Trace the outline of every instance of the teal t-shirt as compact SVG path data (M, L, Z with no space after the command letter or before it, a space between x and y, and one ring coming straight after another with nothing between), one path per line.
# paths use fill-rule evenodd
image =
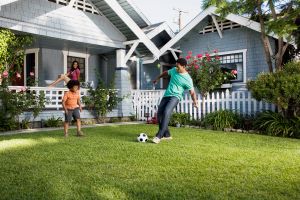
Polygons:
M174 96L178 98L180 100L182 100L183 96L184 90L192 90L193 88L193 82L189 74L187 73L178 73L176 69L176 67L172 68L173 69L168 70L168 74L171 76L169 84L166 91L164 95L164 97Z

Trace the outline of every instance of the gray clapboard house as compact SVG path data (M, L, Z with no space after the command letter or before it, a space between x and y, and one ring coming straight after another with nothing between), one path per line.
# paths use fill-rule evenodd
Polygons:
M0 27L8 28L17 33L28 33L33 35L35 40L32 46L26 50L22 80L17 85L26 85L26 80L30 72L34 72L38 84L36 90L47 90L48 98L53 101L47 108L59 108L62 94L65 89L63 83L54 89L44 88L47 84L56 78L58 74L67 72L73 60L79 61L81 68L81 81L86 84L96 85L99 77L107 84L114 79L117 88L121 95L128 95L133 90L153 90L151 80L163 71L169 69L174 66L176 59L180 56L186 56L188 51L192 51L195 55L199 53L211 52L215 49L218 49L222 64L222 68L230 70L238 70L237 78L230 83L221 87L233 90L244 90L247 81L256 77L258 73L268 70L264 55L263 48L260 38L260 27L258 23L241 16L230 14L221 20L217 13L215 7L211 7L203 11L187 24L179 33L175 34L166 23L151 24L136 6L129 0L0 0ZM129 97L122 102L118 108L109 116L128 116L132 114L132 99ZM62 112L49 109L40 114L40 118L46 118L53 115L62 117ZM269 34L269 48L271 52L275 51L276 35ZM155 89L164 89L168 85L168 80L162 80ZM88 112L84 112L83 117L90 117Z

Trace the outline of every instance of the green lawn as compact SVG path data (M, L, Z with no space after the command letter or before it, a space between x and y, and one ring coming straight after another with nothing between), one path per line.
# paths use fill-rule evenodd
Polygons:
M62 131L45 132L10 136L0 136L0 199L73 199L193 199L281 199L300 199L300 140L245 134L216 132L204 130L183 128L172 128L173 141L164 141L158 144L136 142L136 137L141 131L153 136L158 127L150 125L129 125L83 129L87 137L79 138L74 136L64 139ZM73 136L76 130L72 130Z

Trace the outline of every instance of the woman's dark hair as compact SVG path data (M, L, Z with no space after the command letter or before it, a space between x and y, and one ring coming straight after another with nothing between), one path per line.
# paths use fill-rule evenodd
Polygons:
M67 84L68 89L70 89L74 87L75 86L81 87L80 86L80 82L77 80L70 80Z
M187 63L186 59L182 58L180 58L175 62L177 63L181 64L180 65L185 67L187 64Z
M71 70L69 71L73 72L75 70L74 65L74 63L77 63L77 68L80 70L79 62L75 60L75 61L72 62Z

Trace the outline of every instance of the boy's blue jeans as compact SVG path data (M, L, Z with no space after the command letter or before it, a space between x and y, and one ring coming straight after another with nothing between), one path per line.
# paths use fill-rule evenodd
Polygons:
M176 97L171 96L173 97L163 97L158 108L158 113L157 113L159 125L159 130L155 137L158 137L160 139L163 137L170 137L170 133L168 128L168 124L170 120L170 117L174 108L176 107L179 102L179 99Z

